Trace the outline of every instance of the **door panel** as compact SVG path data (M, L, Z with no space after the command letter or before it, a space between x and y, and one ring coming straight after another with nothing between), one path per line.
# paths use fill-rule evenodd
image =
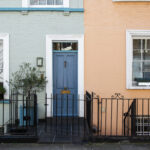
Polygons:
M77 72L76 67L75 69L76 65L74 63L76 62L75 57L71 55L67 55L67 59L66 57L67 61L67 73L66 71L67 75L67 85L69 89L75 89L76 88L75 85L76 85L75 82L77 81L74 80L76 75L75 73Z
M61 116L59 115L66 116L70 116L77 115L77 74L77 53L75 52L70 52L72 53L66 52L54 52L53 55L53 92L54 96L53 107L54 115L57 116ZM70 94L61 94L63 89L64 92L65 91L70 91Z
M64 79L63 81L64 77L64 71L63 67L64 63L63 65L64 61L64 58L65 60L64 56L60 55L57 55L54 59L56 66L55 65L56 69L55 67L56 73L55 71L56 81L56 89L63 89L64 87Z

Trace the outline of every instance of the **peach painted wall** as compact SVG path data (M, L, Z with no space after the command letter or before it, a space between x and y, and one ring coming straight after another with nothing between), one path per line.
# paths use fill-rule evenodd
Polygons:
M150 2L112 2L112 0L84 0L85 15L84 19L85 23L85 89L88 90L93 91L98 94L102 97L109 97L115 93L118 92L127 97L150 97L150 90L127 90L126 87L126 29L150 30Z

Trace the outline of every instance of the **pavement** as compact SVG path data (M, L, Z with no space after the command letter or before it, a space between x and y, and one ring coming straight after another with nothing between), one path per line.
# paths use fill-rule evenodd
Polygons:
M96 143L78 144L45 144L32 144L22 143L10 144L12 143L6 144L0 144L0 150L150 150L150 142L148 143Z

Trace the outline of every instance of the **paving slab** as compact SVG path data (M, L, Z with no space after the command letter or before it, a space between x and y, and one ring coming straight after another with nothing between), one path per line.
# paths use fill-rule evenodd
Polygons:
M135 144L131 143L129 144L120 144L120 149L123 150L150 150L150 144L144 143L133 143Z
M55 144L57 145L51 144L28 144L26 143L20 144L14 143L16 144L0 144L0 150L63 150L63 145L61 145Z
M150 150L150 143L96 143L78 144L36 144L22 143L18 143L10 144L12 143L6 144L6 143L4 144L0 144L0 150Z
M63 150L92 150L91 146L87 145L77 144L64 144L63 146Z
M91 146L92 150L120 150L120 144L116 143L115 144L113 143L114 144L110 143L95 143L97 144L92 144Z

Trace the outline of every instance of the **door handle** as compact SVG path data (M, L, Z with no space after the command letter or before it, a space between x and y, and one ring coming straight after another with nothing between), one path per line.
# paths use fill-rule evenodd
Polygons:
M64 61L64 67L66 68L67 63L68 62Z

